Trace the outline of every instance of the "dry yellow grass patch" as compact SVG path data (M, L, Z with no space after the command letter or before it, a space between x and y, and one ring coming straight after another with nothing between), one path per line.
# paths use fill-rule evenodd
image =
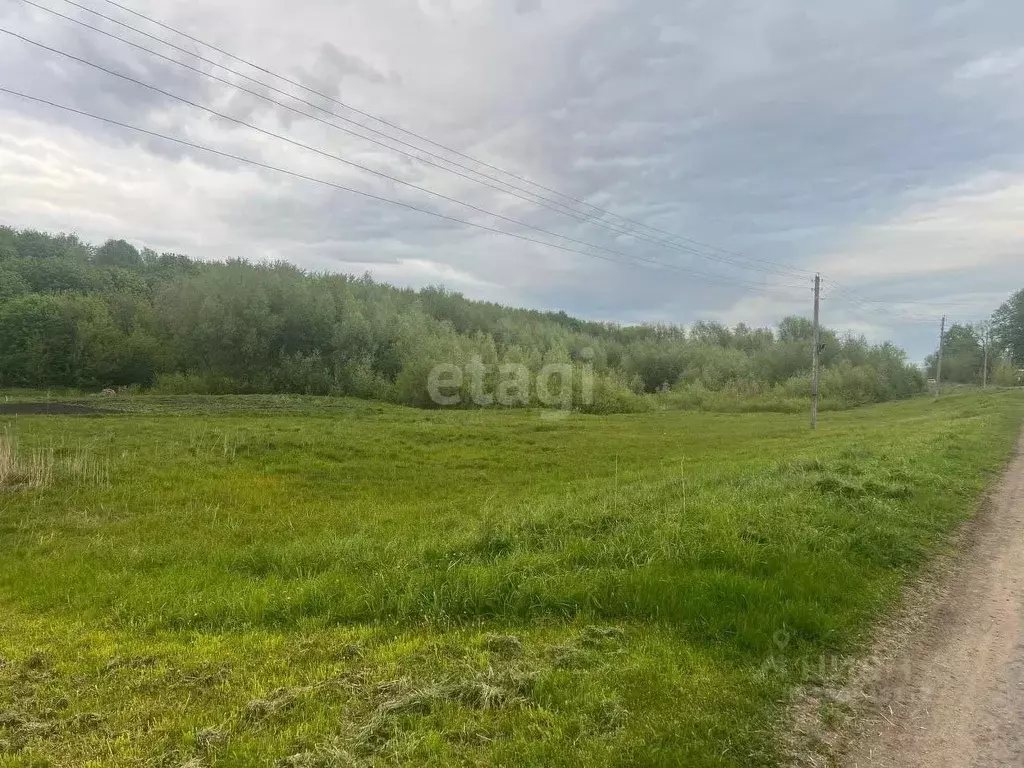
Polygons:
M106 484L109 475L106 463L95 459L88 450L78 449L70 451L58 450L52 446L24 451L19 449L16 439L5 429L0 435L0 490L21 490L47 487L58 477L89 484Z

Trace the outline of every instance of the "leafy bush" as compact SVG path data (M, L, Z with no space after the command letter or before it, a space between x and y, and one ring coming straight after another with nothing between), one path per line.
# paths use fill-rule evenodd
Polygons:
M158 254L115 239L96 249L71 236L0 227L0 386L58 386L92 388L136 384L171 393L283 393L357 396L423 407L437 407L428 387L430 373L440 364L456 364L464 373L457 397L461 407L474 407L481 393L494 394L501 380L500 365L516 363L531 371L531 388L518 404L543 407L535 387L538 374L546 364L571 365L576 374L572 408L597 413L671 407L723 410L803 410L810 393L811 325L805 318L785 318L777 331L699 322L691 329L662 324L625 327L471 300L440 287L405 291L359 276L309 273L285 263L255 264L240 260L209 264L175 254ZM893 345L870 346L864 339L823 331L822 396L829 406L851 405L913 395L924 387L922 376ZM587 367L593 380L592 399L584 396L580 383ZM483 365L478 380L470 371Z

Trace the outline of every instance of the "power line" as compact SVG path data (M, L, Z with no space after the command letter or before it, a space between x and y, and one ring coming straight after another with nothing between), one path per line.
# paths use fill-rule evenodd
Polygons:
M348 119L301 98L213 61L193 52L131 26L74 2L70 0L62 0L69 4L164 44L190 56L195 56L199 60L224 69L229 72L270 90L360 127L393 141L429 155L443 162L455 165L483 177L511 187L511 189L503 189L481 179L473 178L457 171L440 165L425 158L414 155L384 143L370 136L366 136L295 108L263 94L201 70L119 36L29 0L24 0L27 4L125 44L220 83L224 84L305 117L387 148L403 155L483 185L495 190L550 209L581 221L588 221L616 232L657 244L668 246L685 253L735 266L756 270L772 274L772 270L768 270L754 264L746 264L705 253L658 238L652 238L644 234L621 228L586 214L582 214L560 203L555 202L562 210L557 210L546 203L553 202L526 190L521 190L539 199L526 198L514 191L519 189L500 180L493 179L487 175L461 165L421 148L382 133L360 123ZM389 180L441 198L508 222L560 239L620 256L627 259L636 258L670 268L674 266L632 255L566 236L493 212L420 186L415 185L397 178L349 161L318 149L292 140L284 136L270 132L210 109L204 106L175 95L156 87L72 55L5 30L0 30L11 34L28 43L39 46L51 52L66 56L83 64L94 67L104 72L124 79L213 114L218 117L229 120L308 150L316 152L330 158L353 166L361 170L378 175ZM909 322L933 322L932 318L912 317L904 313L897 313L884 302L860 297L833 280L829 280L833 285L841 289L841 294L850 302L869 309L880 310L889 315L897 316ZM325 98L330 98L262 68L197 39L166 26L122 6L116 3L111 4L158 24L186 37L254 67ZM739 281L731 281L737 285L762 290L762 286ZM698 272L691 269L690 273L710 277L722 281L724 276ZM794 270L788 267L780 267L791 274L795 274ZM906 301L900 303L911 304L924 304L924 302L914 302ZM724 249L719 249L712 246L705 246L727 253ZM669 233L665 233L673 237L682 237ZM749 261L756 261L738 254ZM790 287L780 285L777 287ZM369 113L363 113L370 117Z
M0 33L4 33L35 46L132 83L218 117L295 146L404 186L468 208L477 212L562 240L628 259L633 259L671 268L677 267L656 260L623 252L557 233L426 188L333 154L226 114L138 79L103 66L11 31L0 27ZM717 279L723 276L689 270L692 274L709 274ZM739 284L752 285L735 281Z
M860 300L855 296L841 294L834 299L848 304L848 306L855 306L872 315L877 319L878 312L883 312L889 320L912 324L932 325L941 318L941 307L952 306L965 306L967 305L947 304L943 302L936 302L937 307L935 315L913 314L899 311L880 303ZM970 325L975 321L964 319L960 323ZM917 304L923 304L923 302L913 302Z
M877 305L861 299L855 295L841 288L833 281L829 281L834 286L825 298L829 301L844 303L851 308L856 308L872 314L872 319L877 321L880 313L887 319L891 321L896 320L908 323L933 323L933 318L922 315L913 315L896 310L889 306L882 304Z
M859 300L866 304L876 305L883 309L889 306L891 302L896 302L901 305L924 306L930 307L938 303L945 307L971 308L977 305L967 302L952 302L944 299L933 301L920 301L904 299L893 299L885 300L868 298L854 290L842 285L835 280L829 279L828 282L830 283L843 294L851 298Z
M814 274L812 271L788 265L778 264L765 259L758 259L667 231L595 206L583 200L553 189L432 140L378 116L355 107L239 56L226 50L113 0L102 0L108 4L186 39L215 51L229 58L345 108L351 111L463 158L573 202L587 207L602 215L610 216L626 223L704 248L737 257L744 262L727 259L717 258L707 253L687 248L685 250L697 256L758 271L770 271L753 265L759 262L775 268L775 273L802 278ZM60 0L97 15L176 48L173 44L127 25L120 21L80 5L72 0ZM217 66L223 66L182 48L177 49ZM603 226L608 226L605 222L588 215L588 219ZM854 295L852 291L831 279L832 284ZM868 302L884 305L884 303L865 298ZM617 230L624 234L638 235L624 230ZM904 304L926 303L922 302L903 301ZM540 198L546 202L562 205L545 198ZM248 76L225 68L244 78ZM658 238L657 242L670 243L669 241ZM529 194L536 195L520 188L516 188ZM286 94L301 101L292 94ZM954 304L946 306L967 306ZM425 151L418 147L414 147L419 151ZM366 126L362 126L368 130L373 130ZM471 170L462 166L466 170Z
M71 0L61 1L245 79L407 147L509 188L497 190L525 200L519 193L530 195L528 201L565 215L601 226L615 232L669 247L702 258L756 271L792 277L803 277L814 274L808 270L752 257L705 243L622 216L459 151L296 81L113 0L103 0L108 4L158 27L351 111L362 116L462 158L590 209L603 216L608 216L628 224L721 253L732 255L744 261L719 257L663 238L657 238L612 224L592 215L576 211L564 204L456 162L333 112L182 47ZM182 63L139 45L28 0L23 0L31 5L62 17L98 32L261 98L266 97ZM436 167L436 163L384 144L377 140L348 130L268 98L273 103L400 153ZM852 298L857 294L833 280L829 280ZM868 299L860 299L866 302L888 309L884 302ZM493 185L480 179L469 179L494 189ZM464 174L442 167L446 171L467 178ZM924 302L902 301L907 304ZM767 269L760 264L775 268Z
M849 308L859 310L864 313L863 318L869 318L875 322L879 320L912 324L932 324L936 318L922 315L911 315L891 310L880 312L878 307L862 302L840 296L833 296L830 301L843 303Z
M876 323L880 322L879 313L879 308L868 303L839 296L830 299L846 304L847 308L855 315L863 319ZM933 316L912 315L892 311L881 319L882 322L891 322L916 325L932 326L941 319L941 315L937 314ZM963 319L958 322L962 324L971 325L974 321Z
M707 253L660 238L640 233L603 221L595 216L582 213L555 201L556 208L544 198L523 190L534 197L527 197L513 186L508 190L493 183L509 185L416 146L379 132L318 105L179 47L116 20L111 20L126 28L159 41L171 47L269 90L393 141L483 177L477 178L390 145L372 136L368 136L284 103L264 94L202 70L120 36L30 0L23 0L26 4L200 75L307 118L386 148L392 151L499 192L571 217L581 222L595 224L611 231L694 256L740 268L787 277L803 277L794 273L741 262ZM73 6L83 8L70 0L62 0Z
M171 142L245 164L365 197L452 222L531 243L614 263L623 263L619 260L537 239L529 236L503 230L416 206L402 201L392 199L305 174L227 152L176 137L164 134L49 100L0 86L0 92L139 133ZM742 285L751 290L767 293L774 293L792 298L791 294L782 294L757 285L749 285L667 264L645 260L650 263L694 276L706 282L718 282L724 285Z
M839 301L845 304L847 310L855 317L873 324L898 324L921 325L931 325L936 321L932 318L917 318L905 316L891 315L879 316L875 308L851 302L847 302L840 299L832 299L832 301Z
M874 313L883 313L892 318L910 322L933 323L935 318L920 314L910 314L896 309L884 302L879 302L863 299L850 291L841 287L837 282L829 280L834 287L828 298L857 306Z
M764 267L751 266L760 263L774 268L777 274L805 278L813 273L807 270L751 257L692 239L614 213L461 152L345 102L257 64L112 0L104 0L110 5L236 61L374 121L469 161L590 209L603 216L609 216L635 227L639 227L668 237L739 258L742 262L715 256L657 237L655 241L701 257L750 269L766 271ZM71 0L60 0L65 3L161 43L181 52L289 97L295 99L399 143L466 170L538 198L535 203L543 202L571 211L569 206L437 155L358 122L352 121L247 75L119 20ZM609 227L608 223L592 215L583 214L590 222ZM621 228L615 231L643 239L651 237ZM578 216L579 212L568 213Z

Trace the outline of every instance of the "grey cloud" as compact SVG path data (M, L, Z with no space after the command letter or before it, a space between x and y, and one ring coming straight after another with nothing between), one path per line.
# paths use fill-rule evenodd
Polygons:
M779 12L760 42L772 52L727 49L726 41L703 38L675 47L659 42L657 29L646 23L606 24L602 35L590 33L580 42L578 72L561 86L568 95L595 89L599 95L567 103L544 134L563 137L561 146L546 148L545 162L597 195L614 186L613 200L634 199L630 207L642 210L660 200L680 200L674 226L719 242L759 245L766 256L807 263L810 253L789 251L790 243L765 241L773 232L813 228L821 232L820 248L840 230L891 212L905 190L924 183L948 183L997 164L1020 163L1019 121L992 121L991 109L977 99L951 93L947 86L956 68L1008 33L995 20L994 5L976 19L984 30L965 34L962 25L920 24L932 9L921 6L898 13L878 13L853 41L839 41L843 23L819 24L801 13ZM660 4L662 23L684 25L691 6ZM724 55L753 60L756 64L730 63L717 73L712 61ZM718 16L738 17L736 5L716 4ZM602 64L597 70L587 64L590 58ZM712 30L722 22L707 21ZM622 131L624 117L631 129Z
M542 7L542 0L515 0L515 9L518 14L528 14L540 11Z
M813 269L864 229L896 218L909 204L990 171L1024 175L1024 108L1017 96L1024 83L1024 65L1017 65L1024 5L986 0L954 2L866 0L862 3L735 0L717 3L671 0L571 0L542 6L539 0L486 4L382 2L364 5L297 0L298 8L251 7L253 25L271 32L302 11L339 23L301 29L269 64L334 97L340 97L571 195L666 229L777 262ZM677 272L612 264L539 248L266 173L261 188L208 212L208 227L236 232L241 250L274 251L308 264L395 263L412 253L502 286L516 301L608 319L673 319L684 322L735 306L745 289L706 286ZM93 39L16 10L3 18L30 34L219 109L408 179L582 240L691 268L762 284L765 276L623 238L502 196L386 153L288 112L100 38ZM0 61L13 86L131 122L194 135L239 154L278 158L280 150L203 116L172 110L164 97L4 41ZM104 142L142 146L157 157L229 171L234 164L4 99L3 107L45 122L65 124ZM977 291L992 292L1008 279L1005 274L947 272L924 279L865 280L860 288L874 296L946 297L968 283ZM195 27L231 50L244 33L228 24L238 7L190 9ZM488 218L377 180L359 187L484 223ZM290 152L284 157L312 175L349 180L344 169L328 160ZM891 326L921 358L931 335ZM180 12L154 2L150 12L159 17Z
M330 42L325 42L320 45L314 63L307 68L298 70L297 79L308 87L337 99L342 96L342 84L347 77L358 77L375 84L382 84L393 80L368 62L353 54L344 52Z

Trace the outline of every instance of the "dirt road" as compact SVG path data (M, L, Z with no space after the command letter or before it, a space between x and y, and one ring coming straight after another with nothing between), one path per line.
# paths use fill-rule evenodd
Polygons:
M898 657L887 665L873 694L881 706L881 716L845 762L851 768L881 767L890 768L1024 767L1024 438L1001 485L971 532L967 551L957 571L951 576L945 597L924 628Z

